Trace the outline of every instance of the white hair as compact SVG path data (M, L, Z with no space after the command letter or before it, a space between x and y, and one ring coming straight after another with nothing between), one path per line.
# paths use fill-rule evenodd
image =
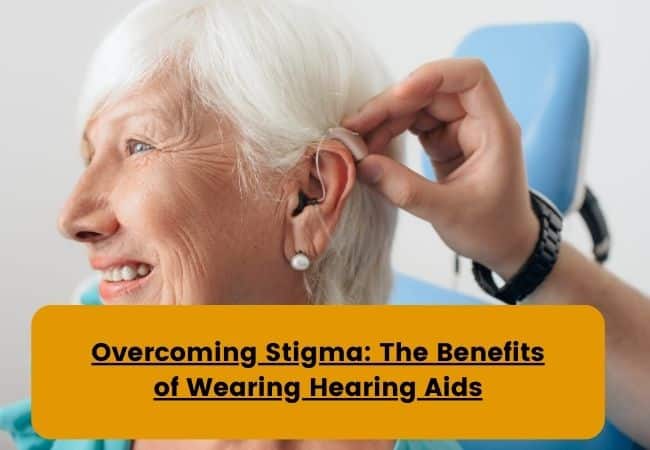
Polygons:
M329 14L286 0L151 0L141 5L130 14L108 35L93 57L80 101L79 124L81 130L102 107L172 65L174 75L182 76L194 98L229 121L238 134L237 151L242 167L249 168L242 180L247 187L257 186L257 176L266 169L285 172L295 166L310 146L320 141L328 129L337 126L346 115L355 111L390 83L385 69L367 45ZM364 185L356 183L328 248L310 267L306 279L313 303L383 303L387 301L392 283L390 256L397 211ZM402 142L398 140L389 147L390 156L400 158Z

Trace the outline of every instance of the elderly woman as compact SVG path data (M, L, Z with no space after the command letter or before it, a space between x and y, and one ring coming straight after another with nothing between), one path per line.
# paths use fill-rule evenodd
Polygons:
M82 151L87 167L60 218L60 228L66 236L88 245L91 266L104 274L99 292L106 303L344 303L386 302L390 286L390 252L396 212L366 187L357 184L354 160L340 141L323 140L325 132L388 83L381 67L365 49L328 22L302 8L266 2L234 1L210 2L160 1L147 3L127 17L100 47L93 61L81 101ZM297 254L312 262L304 273L291 267ZM301 198L309 199L306 207L298 209Z
M477 61L442 61L424 66L402 82L363 104L389 84L379 59L331 18L285 1L245 0L154 0L136 9L108 36L95 55L82 96L80 122L82 154L87 165L59 220L63 234L87 246L91 266L103 274L99 289L104 304L161 304L386 303L391 286L390 255L397 205L429 221L454 250L490 268L508 280L527 259L539 235L539 224L530 207L518 128L485 67ZM647 440L645 401L649 400L641 374L650 372L647 361L638 363L632 371L626 363L646 352L648 339L631 342L624 337L630 328L647 337L648 300L564 244L555 269L529 301L592 302L619 326L608 331L616 360L611 365L616 385L610 389L614 416L623 429ZM454 442L369 441L344 442L216 441L91 441L83 448L136 450L299 449L428 449L461 448ZM418 135L442 182L434 185L399 164L399 136L407 129ZM342 124L362 135L372 154L357 164L349 148L326 132ZM27 449L49 448L29 427L29 412L9 425ZM612 297L626 299L626 309L614 308ZM54 449L67 449L65 442L57 441ZM588 287L576 279L593 279Z

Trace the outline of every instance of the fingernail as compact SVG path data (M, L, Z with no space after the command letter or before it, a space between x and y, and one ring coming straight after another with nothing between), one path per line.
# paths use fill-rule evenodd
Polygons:
M378 164L374 164L369 161L363 162L358 166L358 176L360 180L364 183L369 184L375 184L380 181L383 174L383 168Z
M361 109L360 109L352 113L343 119L341 123L342 126L349 129L355 126L360 113L361 113Z

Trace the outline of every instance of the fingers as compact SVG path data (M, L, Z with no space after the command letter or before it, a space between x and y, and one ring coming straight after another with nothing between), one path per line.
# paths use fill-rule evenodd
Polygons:
M424 95L419 94L415 95L401 96L396 93L399 85L390 88L372 99L367 103L355 114L343 120L342 125L350 130L355 131L363 135L376 128L383 123L389 120L393 121L409 116L413 116L430 103L431 98L437 87L434 80L430 87L430 91Z
M504 117L505 105L497 87L484 63L475 59L447 59L426 64L415 71L405 80L372 99L359 111L343 121L343 126L364 135L387 121L395 121L414 114L431 104L430 112L437 120L446 121L444 117L436 117L440 112L435 104L440 104L445 113L450 107L456 109L452 115L454 121L460 113L493 121ZM453 95L458 99L450 106ZM435 94L444 94L439 97L433 102Z
M418 136L421 144L431 159L433 164L442 163L457 158L464 153L458 141L458 132L461 122L457 121L438 128L430 132L421 134Z
M390 203L411 213L429 222L433 222L437 211L444 207L443 202L447 196L443 194L444 186L432 182L399 163L386 156L375 154L370 154L358 166L358 175L360 180L374 189L387 199Z
M416 116L415 120L409 129L409 131L416 135L418 135L429 132L439 127L444 124L440 120L436 119L430 115L427 111L420 111Z
M459 101L465 113L472 116L486 118L498 114L500 118L506 108L498 88L485 64L480 59L446 59L425 64L419 68L395 88L395 95L405 97L431 95L431 83L436 84L435 94L453 94ZM431 111L435 117L435 109Z
M460 120L465 116L465 112L457 96L450 94L436 94L428 100L428 104L422 109L415 113L398 117L393 120L386 120L367 134L366 139L370 153L380 153L391 140L400 135L406 130L410 130L419 135L424 132L430 132L442 126L446 123Z
M425 150L431 157L433 161L440 162L447 160L460 154L464 154L466 158L484 145L487 133L482 126L481 121L467 117L466 118L446 124L429 132L420 134L418 136Z
M458 95L454 94L438 93L432 97L430 103L425 110L428 114L441 122L452 122L457 121L466 116L466 111L461 103Z
M378 153L382 152L389 142L409 129L414 123L416 119L416 114L411 114L395 120L386 122L368 134L365 138L369 153Z

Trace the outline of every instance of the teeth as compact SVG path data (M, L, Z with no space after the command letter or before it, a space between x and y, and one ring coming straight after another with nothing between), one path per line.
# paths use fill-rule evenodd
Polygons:
M137 269L137 274L142 277L146 276L150 271L150 267L148 265L144 264L140 264Z
M136 270L130 266L125 266L121 269L121 273L122 279L127 281L131 281L136 278L137 274Z
M130 281L146 276L151 272L151 266L143 263L136 266L132 265L126 265L112 268L102 271L101 275L103 280L111 282Z

